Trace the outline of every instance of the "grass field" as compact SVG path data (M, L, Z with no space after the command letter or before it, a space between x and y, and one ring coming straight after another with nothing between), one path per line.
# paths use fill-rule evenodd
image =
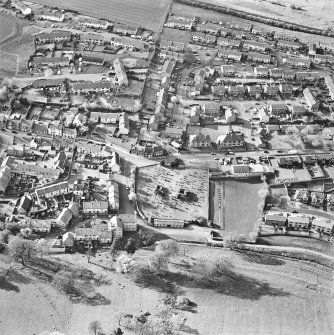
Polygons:
M60 8L78 11L80 14L92 16L94 17L107 19L111 21L124 23L137 26L141 26L154 31L158 31L166 16L170 6L171 0L98 0L94 1L88 0L58 0L56 3L52 0L36 0L35 2L52 7L56 6Z
M334 2L330 0L308 1L310 0L286 0L282 1L266 0L237 0L233 1L227 0L207 0L204 2L225 6L252 13L296 23L312 27L326 29L333 26L334 18L333 14L334 6ZM300 10L294 10L290 8L291 4L302 9Z
M258 181L243 182L239 181L226 179L221 181L210 181L210 218L212 219L214 224L220 225L225 233L234 232L246 234L256 231L256 223L259 217L258 205L261 200L258 192L264 188L264 184Z
M15 33L16 25L14 20L6 15L0 14L0 43L4 40L10 36Z
M187 220L193 220L199 218L203 218L207 219L208 215L208 172L206 171L191 169L181 169L175 170L155 164L154 166L146 167L139 170L138 175L137 193L140 206L143 212L147 217L164 218ZM192 200L185 200L177 199L180 189L184 189L195 196ZM155 194L156 185L162 185L166 191L165 195Z
M231 251L201 247L187 246L186 256L174 259L164 278L174 283L176 293L185 296L192 301L194 307L192 312L185 312L187 331L183 334L212 335L224 334L271 335L291 334L300 335L329 335L333 333L332 298L324 291L310 290L306 285L318 282L324 287L331 287L332 282L327 269L319 265L256 254L243 254ZM0 280L0 333L8 335L49 334L56 330L63 334L79 335L88 333L88 323L94 320L99 320L105 333L109 334L119 325L113 316L120 311L138 315L147 311L153 314L161 303L163 295L153 282L149 288L142 288L136 285L126 276L108 271L100 266L108 265L107 252L96 254L88 265L86 255L76 254L72 255L66 254L57 256L75 266L83 266L96 273L105 275L111 284L99 286L99 292L112 301L109 305L91 306L83 304L74 304L65 296L57 291L48 283L31 275L28 271L19 267L4 280ZM229 276L222 276L215 280L200 277L195 271L198 260L209 262L218 258L229 261L234 265ZM135 260L145 261L153 252L148 250L139 250L131 257ZM0 255L0 268L5 266L4 257Z

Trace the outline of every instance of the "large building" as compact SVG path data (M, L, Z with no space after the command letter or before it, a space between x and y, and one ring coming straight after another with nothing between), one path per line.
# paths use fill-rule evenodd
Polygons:
M228 134L218 136L216 142L219 150L223 150L236 148L237 149L244 148L245 146L245 142L241 136L232 131L231 131L227 133Z

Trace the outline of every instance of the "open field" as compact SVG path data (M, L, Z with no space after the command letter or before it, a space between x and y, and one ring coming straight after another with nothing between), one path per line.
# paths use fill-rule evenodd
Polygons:
M157 165L146 167L138 170L138 176L137 193L140 206L144 214L148 217L177 219L184 220L193 220L199 218L203 218L207 219L208 215L208 194L209 190L208 175L207 171L192 169L179 169L175 170ZM191 200L184 199L184 200L176 198L182 188L189 192L194 196ZM155 193L156 188L159 184L165 188L165 195Z
M9 17L8 16L1 13L0 16L0 43L11 36L13 34L15 34L16 30L16 26L15 21L13 18Z
M60 8L76 11L83 15L94 16L94 17L107 19L112 21L125 23L130 25L141 26L154 31L158 31L166 16L170 5L171 0L143 0L139 1L131 0L99 0L95 1L87 0L74 0L70 1L66 0L58 0L56 3L52 0L35 0L35 2L52 7L56 6Z
M252 253L244 254L232 251L192 246L186 246L186 255L173 260L164 278L174 284L176 293L185 296L193 302L193 312L184 312L188 329L185 334L203 334L210 335L225 334L276 335L283 334L310 335L318 334L329 335L334 331L332 305L333 301L327 292L333 283L329 269L319 265ZM104 274L111 284L99 286L99 292L112 301L109 305L91 306L83 304L74 304L65 296L59 293L45 281L32 276L30 272L20 267L11 273L6 280L0 282L0 296L1 300L0 311L0 332L7 335L48 334L55 328L63 334L79 335L86 334L89 322L99 320L105 332L110 333L118 324L114 317L116 313L123 311L137 315L147 311L154 313L157 307L162 304L162 295L160 287L151 282L150 288L142 288L134 284L128 277L102 268L109 265L108 252L102 252L93 256L88 265L86 255L76 254L65 254L56 256L76 266L82 266L99 274ZM210 262L218 258L230 262L234 265L227 274L214 280L202 277L195 270L198 261ZM150 250L139 250L131 257L136 261L145 261L153 254ZM308 289L307 285L314 285L317 281L322 286L317 290ZM6 266L1 256L0 267Z
M224 0L204 0L207 3L224 6L248 12L286 21L317 28L326 29L332 27L334 22L333 12L334 10L334 4L332 0L321 0L317 1L301 0L286 0L282 1L266 0L238 0L234 1ZM301 10L295 10L290 7L292 5L297 7L301 7Z
M256 231L256 223L259 217L258 205L261 200L259 193L260 190L264 188L264 184L257 180L244 182L230 179L226 179L218 181L210 181L210 218L214 224L220 225L224 232L224 233L235 232L248 235L247 234Z

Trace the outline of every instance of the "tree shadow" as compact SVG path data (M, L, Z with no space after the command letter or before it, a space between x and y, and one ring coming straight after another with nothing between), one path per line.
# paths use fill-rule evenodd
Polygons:
M28 284L31 282L30 278L20 273L16 270L15 269L11 269L8 274L6 278L12 282L23 284Z
M18 286L17 286L13 284L9 281L8 282L7 278L1 277L0 280L0 290L13 291L18 293L20 291Z
M227 275L223 275L218 278L210 278L200 277L195 274L192 276L182 272L169 272L163 277L167 280L179 286L187 288L197 288L213 290L217 293L236 297L242 299L253 300L257 300L264 296L287 296L290 294L280 289L272 287L267 283L248 276L237 273L233 271L229 270ZM178 294L183 293L181 287Z
M281 259L278 259L278 258L266 255L250 254L243 254L243 257L246 261L254 263L261 264L277 266L284 265L285 263L285 261Z

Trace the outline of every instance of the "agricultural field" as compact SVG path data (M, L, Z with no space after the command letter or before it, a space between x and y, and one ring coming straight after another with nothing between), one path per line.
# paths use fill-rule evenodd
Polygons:
M15 34L16 29L16 25L14 20L6 15L0 14L0 43L11 36L13 34Z
M207 3L224 6L251 13L295 23L311 27L325 29L333 27L334 19L333 13L334 9L334 4L332 0L321 0L317 1L301 0L286 0L282 1L266 0L238 0L234 1L224 0L206 0ZM294 9L290 6L294 6L301 9L298 10Z
M57 7L59 8L77 11L81 14L110 20L110 21L126 23L126 24L144 27L153 31L158 31L163 23L170 7L171 0L143 0L139 1L129 0L98 0L94 1L88 0L74 0L70 1L66 0L58 0L56 3ZM36 0L35 2L52 7L55 7L55 2L51 0Z
M328 335L333 333L332 300L327 290L332 284L329 269L319 265L293 261L287 259L252 253L244 254L231 251L191 246L186 246L185 255L176 257L171 263L163 279L173 284L175 293L187 297L192 303L192 311L181 312L186 318L186 334L204 334L208 335L227 334L248 334L252 335L285 334L308 335L319 334ZM0 333L20 335L33 334L49 334L52 330L65 334L87 334L88 324L94 320L100 321L104 332L108 334L118 326L117 313L124 312L137 315L147 311L153 314L162 303L165 296L159 283L151 282L148 288L139 286L126 276L108 270L110 263L109 252L101 252L91 257L91 261L87 264L87 256L82 254L60 254L56 257L76 267L81 266L103 277L108 284L99 286L98 291L109 300L111 304L94 306L81 303L74 303L65 295L56 290L45 280L35 276L28 270L16 264L8 277L0 279L0 298L2 303L0 307ZM234 264L226 273L214 279L203 276L195 270L200 262L209 263L217 259ZM136 262L146 262L154 253L150 250L138 250L130 257ZM0 269L8 266L2 256L0 260ZM311 289L317 281L322 288Z
M140 206L144 214L148 217L188 220L193 220L199 218L208 218L208 190L209 186L208 179L208 172L203 170L189 169L183 170L182 168L175 170L155 164L154 166L146 167L139 170L138 175L137 193ZM178 199L178 195L181 189L190 192L192 196L191 199ZM163 194L155 193L157 185L163 186L164 190Z
M264 188L264 184L257 180L251 181L241 181L226 179L223 180L210 182L210 218L214 224L218 225L223 229L223 234L233 232L247 235L255 231L256 233L256 225L259 218L259 204L261 201L261 192Z

